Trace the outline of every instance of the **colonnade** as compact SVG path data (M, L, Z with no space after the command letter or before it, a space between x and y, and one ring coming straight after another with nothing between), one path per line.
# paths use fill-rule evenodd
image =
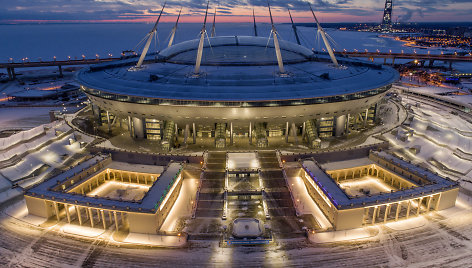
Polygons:
M352 179L361 178L365 176L370 176L375 177L381 179L386 183L397 189L402 189L409 188L417 186L417 185L410 181L401 177L400 176L381 167L374 164L356 167L351 168L336 170L327 171L328 175L329 175L338 183L343 181Z
M422 213L427 213L432 210L436 210L439 206L440 201L441 197L441 193L430 195L401 201L386 204L382 204L377 206L372 206L364 208L364 219L363 224L385 223L389 221L397 221L402 218L407 219L413 216L418 216Z
M97 188L108 181L119 181L125 183L133 183L150 186L156 181L160 174L141 173L137 172L119 170L111 169L106 169L70 190L70 192L81 193L79 194L85 195L88 193L93 191L93 189Z
M289 142L289 137L292 137L294 143L298 144L301 133L301 142L309 141L306 135L306 124L307 120L314 120L318 123L315 124L316 134L321 138L327 138L332 136L339 137L349 134L350 125L356 128L360 128L367 127L369 116L372 112L375 117L375 105L370 108L368 108L359 113L353 114L346 113L324 118L310 119L300 122L299 118L293 121L288 120L284 123L276 123L272 124L269 119L262 125L270 127L261 131L266 133L263 138L267 139L267 133L271 130L280 130L283 134L287 143ZM128 116L127 118L129 135L134 139L147 139L146 121L151 119L142 117ZM195 122L190 122L179 125L175 124L175 136L178 137L179 129L183 135L183 144L186 145L192 143L197 144L197 132L202 130L199 130ZM229 120L224 123L229 134L225 134L229 141L230 146L234 144L235 129L233 120ZM246 128L245 132L248 139L248 143L252 145L256 122L249 121L244 128ZM106 122L111 132L110 124L113 124L111 118L111 113L106 110ZM100 108L96 105L92 105L95 114L101 116ZM164 130L165 121L158 121L161 126L161 130ZM161 139L163 139L163 131L161 133ZM155 132L151 133L154 137ZM329 121L329 125L325 123Z
M53 201L46 201L49 202L53 202L54 210L57 221L61 221L61 219L66 218L69 224L73 222L74 220L78 220L80 226L85 225L89 223L92 228L98 227L106 229L114 224L115 230L119 230L120 225L124 225L126 220L126 212L105 209L89 207L82 206L59 202ZM63 209L65 213L60 213Z

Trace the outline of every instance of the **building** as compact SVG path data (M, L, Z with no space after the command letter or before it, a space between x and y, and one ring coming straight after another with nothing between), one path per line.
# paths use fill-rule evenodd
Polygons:
M160 140L164 148L172 147L176 136L183 137L184 143L196 143L196 137L214 138L217 148L225 148L227 137L232 145L234 136L247 137L249 143L261 147L267 147L267 136L299 136L312 147L319 146L320 139L345 135L352 130L362 129L377 122L376 106L400 75L393 68L347 58L339 58L334 65L327 53L318 53L292 42L249 36L227 36L207 38L199 51L199 40L191 40L170 46L156 54L148 54L140 68L135 67L137 58L129 58L115 62L88 67L78 72L76 79L93 104L93 110L99 122L108 124L118 118L129 131L130 135L136 139ZM196 74L195 65L197 54L201 55L201 68Z
M129 232L138 233L157 234L178 196L184 175L185 163L171 162L164 166L147 165L114 161L107 155L98 155L87 160L57 176L46 181L28 190L25 195L26 202L29 214L49 219L55 219L59 221L66 219L69 224L73 222L77 224L106 229L112 226L117 230L124 226L129 227Z
M343 230L357 228L378 223L385 223L415 216L434 210L443 210L454 206L459 192L459 183L443 177L384 152L376 152L370 151L368 158L352 159L345 161L333 162L320 165L314 158L299 159L300 168L298 171L310 195L332 225L335 230Z

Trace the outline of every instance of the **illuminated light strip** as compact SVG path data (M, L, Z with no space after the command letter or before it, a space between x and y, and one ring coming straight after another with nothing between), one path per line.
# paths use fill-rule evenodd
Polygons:
M380 207L380 206L397 204L399 203L406 202L410 202L414 203L414 201L421 198L421 199L429 197L434 198L435 195L440 195L444 192L439 192L435 193L422 196L407 199L391 202L378 204L374 205L366 206L364 208Z
M177 179L174 183L172 187L159 207L159 211L161 211L171 195L174 190L178 184L182 177L182 176L180 173Z
M332 205L330 201L326 196L324 193L317 184L314 183L313 179L309 176L307 172L305 172L305 177L315 189L322 198L329 206L330 207L332 207Z

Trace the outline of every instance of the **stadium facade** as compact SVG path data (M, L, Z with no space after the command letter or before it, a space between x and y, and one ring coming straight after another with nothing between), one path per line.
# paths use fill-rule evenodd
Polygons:
M128 128L130 135L136 139L161 140L163 145L172 147L177 136L183 137L183 144L195 143L198 137L210 137L215 139L215 144L219 149L233 143L233 137L247 137L249 143L261 148L268 145L267 136L300 136L313 148L319 147L320 139L345 135L354 130L362 129L377 122L377 105L399 77L397 71L389 67L347 58L339 58L334 65L328 54L316 52L291 42L252 36L227 36L210 38L203 41L200 50L198 39L175 44L155 54L148 54L140 68L136 68L136 57L82 69L77 75L77 80L93 104L94 113L101 123L109 124L115 120L121 120ZM195 58L201 54L201 69L195 74Z

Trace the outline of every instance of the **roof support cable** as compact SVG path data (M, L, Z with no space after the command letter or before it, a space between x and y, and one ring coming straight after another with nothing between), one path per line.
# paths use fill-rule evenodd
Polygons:
M142 64L146 56L153 38L157 31L157 27L160 19L163 13L164 7L165 9L166 2L164 2L163 6L160 12L158 19L157 19L155 24L151 31L150 31L148 35L149 35L148 39L145 45L138 62L136 66L136 68L141 68L142 66Z
M308 3L313 16L317 25L318 30L320 33L327 51L333 63L337 68L339 65L332 49L327 38L324 30L321 26L314 12L310 3Z
M283 63L283 61L279 44L278 39L279 36L274 24L270 6L270 4L269 0L267 2L270 16L272 28L272 30L274 38L274 44L277 60L279 68L279 74L286 74Z
M291 13L289 8L288 11L290 18L295 37L298 45L301 45L300 39L298 33L296 25L295 26Z
M170 47L173 43L177 29L179 20L181 15L182 7L181 7L179 11L179 12L176 22L171 31L171 34L169 40L168 47Z
M202 57L204 43L204 39L206 34L206 26L207 18L208 14L209 0L208 0L206 9L204 21L200 34L200 39L197 54L195 67L194 71L194 75L198 76L200 72L200 68Z
M254 29L254 36L256 36L257 38L258 35L256 23L255 12L253 7L253 15Z
M213 37L215 37L216 33L215 29L216 17L217 9L215 8L213 16L213 22L211 34L210 36Z

